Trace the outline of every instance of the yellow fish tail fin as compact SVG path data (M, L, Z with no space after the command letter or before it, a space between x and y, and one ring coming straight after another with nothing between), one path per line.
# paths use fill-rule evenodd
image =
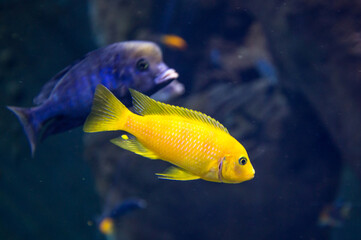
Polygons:
M123 130L124 125L127 121L128 117L131 112L103 85L99 84L96 89L95 93L92 107L91 112L87 118L83 128L84 132L91 132L110 131Z

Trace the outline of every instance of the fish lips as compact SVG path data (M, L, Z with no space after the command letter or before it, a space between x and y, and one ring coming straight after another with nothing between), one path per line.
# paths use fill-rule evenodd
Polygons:
M144 91L143 93L150 96L166 86L178 77L178 73L173 69L168 69L164 71L156 77L154 79L154 86L150 89L148 91ZM131 100L130 94L129 92L129 96Z
M173 80L178 78L179 75L178 74L174 69L167 69L167 70L163 72L158 76L154 79L155 84L160 85L160 84L169 83Z

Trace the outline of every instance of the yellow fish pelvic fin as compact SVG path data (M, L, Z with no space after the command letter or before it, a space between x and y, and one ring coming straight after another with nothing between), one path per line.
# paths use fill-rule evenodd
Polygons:
M200 179L200 177L186 171L182 169L175 167L170 167L167 169L162 173L156 173L159 179L176 180L180 181L184 181Z
M154 159L160 159L156 154L147 148L134 137L130 138L126 135L122 135L121 137L110 140L112 143L126 150L130 151L147 158Z
M99 84L96 89L92 106L91 112L86 120L83 128L84 132L90 132L111 131L122 130L126 122L128 117L131 112L103 85Z

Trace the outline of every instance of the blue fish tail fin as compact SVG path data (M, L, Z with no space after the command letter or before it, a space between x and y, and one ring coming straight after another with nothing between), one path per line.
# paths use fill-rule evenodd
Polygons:
M7 106L7 108L15 114L19 120L21 124L22 125L27 137L30 144L32 156L34 156L34 154L38 137L39 132L42 125L38 123L34 117L30 108L23 108L19 107Z

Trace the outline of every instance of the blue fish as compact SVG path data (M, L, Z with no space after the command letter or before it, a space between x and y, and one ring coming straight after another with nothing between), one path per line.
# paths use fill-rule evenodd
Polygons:
M98 225L99 231L106 235L108 240L109 239L114 239L114 222L115 222L119 220L125 215L138 209L144 209L146 206L146 201L142 199L135 198L131 198L125 200L118 204L109 211L108 211L104 213L103 214L98 221Z
M123 201L119 204L114 207L110 212L104 215L103 214L103 218L108 217L114 219L118 219L125 215L138 209L144 209L146 206L147 205L145 200L136 198L130 198Z
M95 89L98 84L103 84L127 105L131 106L131 100L128 88L135 89L148 95L152 94L169 83L178 76L174 69L171 69L163 62L161 50L157 45L151 42L141 41L129 41L123 42L115 43L88 53L84 58L67 67L57 74L47 83L43 87L39 95L34 98L35 107L24 108L8 106L8 109L15 113L22 125L29 141L32 153L33 155L39 138L43 140L51 135L69 130L82 125L90 112Z

